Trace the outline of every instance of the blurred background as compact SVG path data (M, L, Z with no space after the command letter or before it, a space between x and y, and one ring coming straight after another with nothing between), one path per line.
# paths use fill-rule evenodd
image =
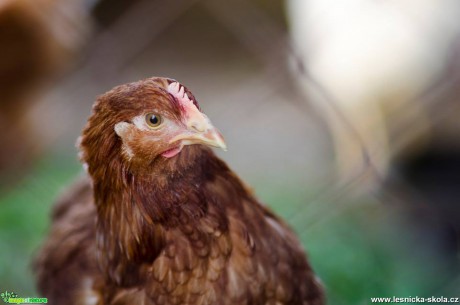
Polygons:
M95 98L116 85L153 76L173 77L191 89L205 111L226 138L229 152L217 152L253 188L260 198L286 219L301 237L315 270L324 283L330 304L369 304L371 297L460 296L460 3L456 0L341 0L200 0L0 0L0 290L13 291L24 297L36 295L30 261L47 232L50 210L56 197L82 172L77 156L75 142L89 114Z

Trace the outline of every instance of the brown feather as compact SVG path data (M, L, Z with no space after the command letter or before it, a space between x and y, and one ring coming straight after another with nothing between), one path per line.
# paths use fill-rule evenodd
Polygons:
M136 160L127 160L122 153L122 142L113 130L114 125L154 108L180 121L181 111L164 89L172 80L156 78L118 87L100 97L95 107L81 138L82 159L88 166L89 179L79 183L55 208L51 232L35 264L39 289L51 304L188 304L192 305L209 304L324 304L323 292L315 278L299 242L287 225L256 200L239 179L211 150L201 145L187 146L176 156L169 159L158 157L162 143L145 151L145 139L138 133L131 135L128 141L138 141L134 148ZM97 303L83 302L80 296L96 295Z

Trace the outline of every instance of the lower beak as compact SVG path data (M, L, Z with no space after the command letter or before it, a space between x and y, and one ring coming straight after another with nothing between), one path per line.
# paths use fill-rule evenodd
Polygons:
M173 138L170 142L171 143L177 142L181 141L182 145L186 145L201 144L217 148L222 148L225 152L227 149L224 139L220 132L214 127L210 126L211 127L202 132L192 131L188 131Z

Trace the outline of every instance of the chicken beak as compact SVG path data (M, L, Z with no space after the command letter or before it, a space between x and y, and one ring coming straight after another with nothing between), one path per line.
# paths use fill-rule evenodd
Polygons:
M203 133L196 133L189 136L186 136L182 141L183 145L203 144L209 146L223 149L225 152L227 149L226 144L221 134L216 128L212 128Z
M226 151L227 147L222 135L211 123L209 119L202 113L198 113L193 116L189 117L186 123L187 128L184 132L174 137L169 143L179 142L183 145L201 144L217 148L220 148Z

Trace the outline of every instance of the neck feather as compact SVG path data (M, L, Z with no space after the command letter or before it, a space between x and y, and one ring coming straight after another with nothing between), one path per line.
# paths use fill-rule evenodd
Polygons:
M191 219L196 220L206 215L208 207L208 201L206 197L205 182L213 180L212 173L218 173L229 169L209 149L198 146L184 148L182 152L175 158L159 160L144 170L134 172L122 162L111 162L106 169L100 171L106 174L98 179L93 177L94 193L98 216L97 235L100 265L110 278L120 284L136 284L142 279L142 274L136 274L128 279L123 275L129 272L131 275L139 264L152 262L164 247L165 240L164 235L166 230L177 227Z

